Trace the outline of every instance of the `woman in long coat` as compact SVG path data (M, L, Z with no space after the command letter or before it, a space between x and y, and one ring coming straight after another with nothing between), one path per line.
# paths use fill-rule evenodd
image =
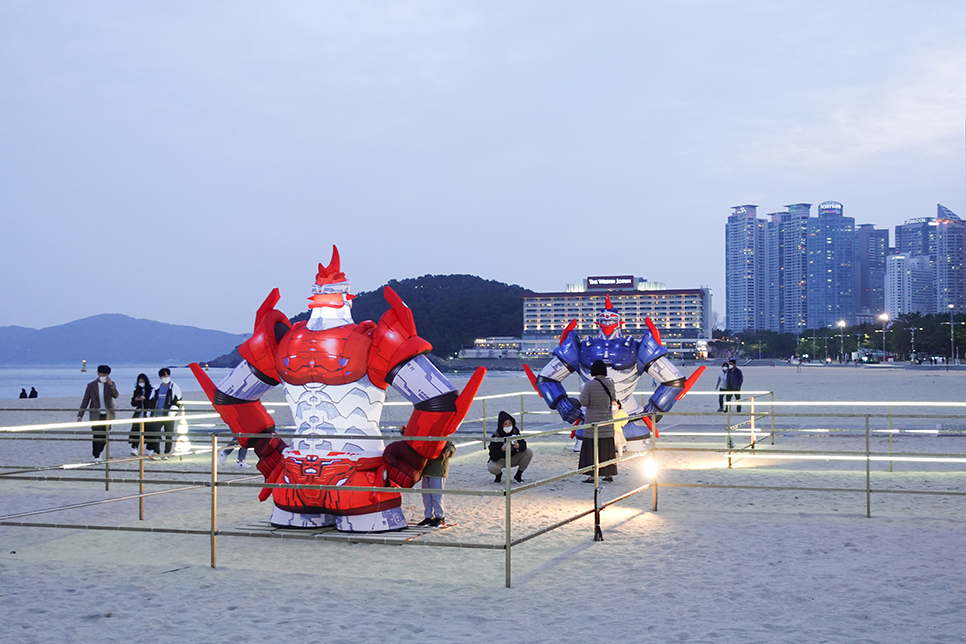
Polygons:
M615 387L613 382L607 375L607 369L603 360L596 360L591 367L591 375L595 378L585 384L580 393L580 403L584 410L584 423L588 424L612 420L612 403L615 399ZM617 458L614 437L614 429L612 424L598 425L598 463ZM594 434L592 428L584 428L578 467L588 467L594 465ZM609 483L617 473L616 463L598 469L601 477ZM592 472L584 482L594 482Z

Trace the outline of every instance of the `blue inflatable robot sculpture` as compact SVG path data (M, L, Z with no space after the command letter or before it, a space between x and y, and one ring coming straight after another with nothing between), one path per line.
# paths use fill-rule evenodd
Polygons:
M551 361L535 376L529 368L525 369L533 385L551 409L555 409L566 423L579 424L583 421L583 412L579 401L567 395L562 383L572 372L577 372L584 383L593 379L590 373L591 366L597 359L604 362L615 385L617 399L628 416L653 413L658 421L661 413L669 412L674 405L691 387L705 368L700 366L687 380L667 356L669 351L661 344L660 334L650 318L646 319L647 330L640 339L621 334L623 322L618 311L614 309L608 294L604 308L598 316L599 333L597 337L587 337L582 341L575 332L576 320L572 320L561 335L559 346L554 349ZM650 416L627 424L623 428L628 450L647 449L653 427ZM637 383L645 372L660 383L645 406L641 406L633 396ZM577 430L577 437L583 437L583 430Z

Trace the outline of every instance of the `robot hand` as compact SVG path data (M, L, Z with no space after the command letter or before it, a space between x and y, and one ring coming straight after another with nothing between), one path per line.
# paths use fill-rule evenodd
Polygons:
M411 487L421 479L422 472L428 460L421 456L405 441L396 441L389 444L383 452L383 463L377 479L381 478L387 486Z
M571 424L578 424L582 422L584 418L580 403L577 399L566 397L558 400L555 407L556 410L564 421Z

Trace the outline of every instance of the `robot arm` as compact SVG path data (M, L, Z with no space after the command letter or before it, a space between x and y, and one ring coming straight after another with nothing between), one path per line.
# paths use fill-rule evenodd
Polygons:
M554 351L554 357L541 371L535 378L530 368L525 366L525 370L535 390L543 397L549 408L556 410L565 422L578 425L584 419L580 403L576 398L568 397L561 382L575 370L579 360L579 351L577 335L572 332L576 325L575 319L565 329L561 335L561 342Z
M643 409L644 413L657 412L669 412L674 405L691 387L705 368L701 366L688 380L667 357L668 351L662 346L659 332L649 317L646 323L650 332L645 334L640 343L638 355L638 373L647 373L660 383ZM647 425L653 429L649 418L644 418ZM659 414L654 421L660 420Z
M393 387L414 404L414 410L405 428L405 437L448 437L457 429L467 413L486 371L484 367L478 368L460 394L424 355L419 355L393 371L391 382ZM419 480L427 461L439 456L447 444L444 440L436 441L396 441L387 446L384 452L383 480L401 487L410 487Z
M281 452L286 446L282 440L272 437L275 427L274 422L259 400L263 395L279 384L274 357L279 340L292 326L282 313L273 308L279 298L278 289L274 289L258 310L253 335L238 348L244 359L217 387L197 363L191 363L190 368L210 401L234 434L264 434L265 437L238 437L239 446L253 448L259 458L258 469L268 479L281 461Z
M380 320L374 332L369 359L369 377L378 387L391 385L414 405L414 410L406 426L405 436L446 438L455 431L465 416L487 369L481 368L476 370L460 395L456 389L425 356L433 347L417 335L411 311L388 285L384 290L384 296L391 307ZM420 479L426 461L437 457L445 446L445 440L435 441L395 441L385 449L379 475L387 483L404 487L411 486Z

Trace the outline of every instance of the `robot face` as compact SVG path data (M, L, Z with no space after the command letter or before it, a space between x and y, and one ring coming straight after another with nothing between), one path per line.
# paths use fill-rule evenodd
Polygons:
M598 324L600 328L606 335L610 335L612 333L620 326L621 320L619 315L614 309L606 309L600 312L598 320Z

